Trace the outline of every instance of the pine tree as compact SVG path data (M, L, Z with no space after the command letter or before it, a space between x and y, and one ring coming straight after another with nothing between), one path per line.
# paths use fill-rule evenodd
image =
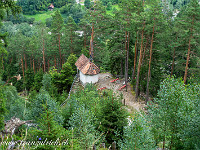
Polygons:
M189 29L188 36L188 47L187 58L185 70L184 78L184 82L186 85L188 70L189 63L191 50L192 45L196 43L197 41L195 40L198 32L199 26L200 10L200 6L197 0L191 0L191 1L183 15L184 22L184 26L185 26L188 31Z
M62 34L61 31L63 27L63 19L59 11L58 10L55 12L56 13L52 15L53 20L52 21L51 29L53 38L53 43L52 48L55 50L59 50L60 68L62 68L62 61L61 46L61 42L60 44ZM56 61L56 54L58 52L54 51L54 62L55 60ZM57 63L55 62L55 66L56 64Z
M66 33L65 31L65 36L67 36L67 40L64 42L68 43L68 47L70 48L70 53L74 53L74 49L76 44L75 43L75 39L76 35L75 32L77 28L77 26L72 17L70 16L69 15L67 22L66 27L65 25Z

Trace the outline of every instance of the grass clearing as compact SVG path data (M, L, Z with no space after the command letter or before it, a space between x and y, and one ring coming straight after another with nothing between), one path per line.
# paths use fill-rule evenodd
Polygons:
M40 14L32 15L24 15L25 17L30 18L35 18L35 21L40 21L44 23L45 23L46 19L52 17L50 16L54 13L55 9L54 11L46 11L48 12L44 11L39 13Z

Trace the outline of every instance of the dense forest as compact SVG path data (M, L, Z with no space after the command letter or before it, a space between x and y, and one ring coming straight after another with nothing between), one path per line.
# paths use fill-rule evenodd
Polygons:
M154 150L158 149L181 150L196 150L200 149L200 46L200 0L99 0L95 1L83 0L0 0L0 149L34 149L42 150L65 149L119 149ZM102 73L110 73L113 77L124 81L124 92L128 92L127 87L131 86L132 103L145 103L145 108L139 111L131 110L122 104L123 96L110 89L97 90L97 85L89 84L72 89L73 84L77 78L77 70L75 63L82 53L99 67ZM42 14L50 14L50 17L37 22L34 17Z

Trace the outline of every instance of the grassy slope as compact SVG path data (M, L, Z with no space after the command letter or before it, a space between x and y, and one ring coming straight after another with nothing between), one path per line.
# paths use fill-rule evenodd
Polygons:
M49 11L45 12L45 11L39 13L41 14L31 15L23 15L26 16L28 18L35 18L35 21L40 21L45 23L46 19L51 17L51 16L55 11L56 10L58 9L54 9L54 11ZM113 10L109 10L108 12L107 10L107 14L114 16L113 15ZM120 9L118 5L114 5L113 4L112 9L115 8L119 10ZM62 15L63 18L65 18L65 15Z
M46 21L46 19L51 17L51 13L52 14L55 12L53 11L49 11L45 12L44 10L43 14L41 11L41 14L31 15L24 15L25 17L30 18L35 18L35 21L39 21L44 22Z

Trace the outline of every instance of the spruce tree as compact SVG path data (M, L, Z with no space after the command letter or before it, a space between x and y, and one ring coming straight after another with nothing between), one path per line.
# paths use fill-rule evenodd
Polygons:
M125 109L124 109L119 101L119 99L117 99L113 96L110 95L111 97L108 96L106 99L100 101L99 106L100 107L97 112L97 115L96 115L99 122L101 122L100 125L99 129L100 131L105 133L105 139L107 142L107 144L113 144L111 143L115 141L117 142L122 138L121 136L123 132L123 127L127 125L127 113Z
M29 138L33 140L33 141L36 140L38 141L39 140L42 142L44 142L44 145L40 144L42 145L37 146L37 149L46 150L52 150L56 148L56 147L60 147L62 146L57 146L63 142L66 137L66 130L61 126L54 120L54 113L48 108L47 103L45 104L43 104L43 111L41 114L40 119L37 120L38 125L39 129L35 128L30 129ZM56 145L52 144L49 143L54 142L55 144ZM57 144L55 143L56 141L57 143ZM48 142L49 144L46 143Z

